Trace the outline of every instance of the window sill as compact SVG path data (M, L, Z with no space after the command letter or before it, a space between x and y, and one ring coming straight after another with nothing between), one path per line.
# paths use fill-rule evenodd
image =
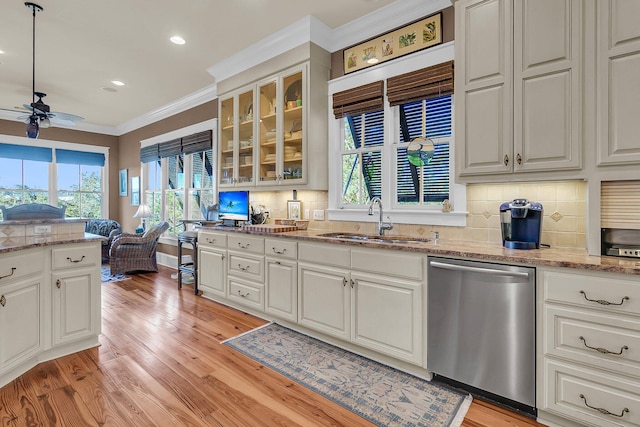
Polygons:
M465 227L468 212L464 211L454 211L445 213L440 211L430 211L426 210L420 211L398 210L385 210L383 219L387 222L387 216L389 216L392 222L396 224L430 225L460 227ZM379 216L377 208L373 216L368 216L368 209L327 209L329 221L336 221L371 222L377 222Z

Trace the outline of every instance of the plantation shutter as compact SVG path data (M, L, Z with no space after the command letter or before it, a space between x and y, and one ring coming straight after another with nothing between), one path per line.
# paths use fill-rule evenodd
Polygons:
M335 118L339 119L347 116L351 116L384 109L383 95L384 95L384 81L379 81L336 93L333 96L333 110Z
M387 79L387 97L391 106L395 106L421 100L453 94L454 84L454 61L447 62L408 73L400 75Z

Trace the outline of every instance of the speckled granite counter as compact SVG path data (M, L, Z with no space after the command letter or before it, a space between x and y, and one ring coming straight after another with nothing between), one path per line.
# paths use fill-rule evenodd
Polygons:
M562 248L543 248L535 250L521 250L504 248L500 243L477 242L439 239L437 243L433 240L426 242L412 244L404 243L400 244L344 240L332 237L322 237L328 230L314 230L274 233L268 233L252 231L246 231L240 228L224 227L202 227L206 229L266 236L277 238L287 238L346 245L393 249L397 250L424 253L431 255L452 257L469 258L485 261L493 261L503 263L563 267L595 271L640 275L640 259L610 257L606 256L589 256L586 250ZM393 236L399 238L403 236Z
M0 237L0 254L5 253L18 251L32 248L56 245L79 243L98 240L104 240L106 239L102 236L86 233L76 233L72 234L41 235L35 236L20 236Z

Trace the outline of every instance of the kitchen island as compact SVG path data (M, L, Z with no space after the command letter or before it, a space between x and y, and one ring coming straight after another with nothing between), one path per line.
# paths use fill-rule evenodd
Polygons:
M101 242L105 237L84 233L85 220L46 220L0 221L0 387L4 385L41 362L99 345L101 306L100 286Z

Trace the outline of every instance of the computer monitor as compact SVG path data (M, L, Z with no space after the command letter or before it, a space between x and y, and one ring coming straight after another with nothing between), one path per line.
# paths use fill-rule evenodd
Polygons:
M218 195L219 219L223 221L224 224L228 225L233 221L234 224L242 221L249 221L250 214L249 191L220 191Z

